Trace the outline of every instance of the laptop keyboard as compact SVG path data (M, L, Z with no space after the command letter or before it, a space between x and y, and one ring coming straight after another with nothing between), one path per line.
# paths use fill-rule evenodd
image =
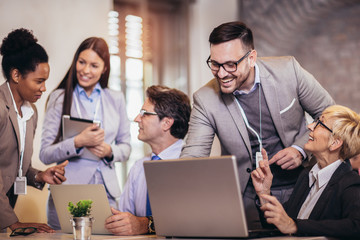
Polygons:
M285 235L278 230L278 229L258 229L254 230L249 230L249 237L247 238L260 238L269 237L281 236Z

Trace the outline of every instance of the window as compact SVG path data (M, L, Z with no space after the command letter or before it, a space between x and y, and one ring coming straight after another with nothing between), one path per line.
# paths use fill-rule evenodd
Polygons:
M128 116L131 122L130 126L132 151L129 160L126 164L117 164L117 170L120 176L120 182L123 187L125 181L125 177L134 162L144 156L144 143L137 139L138 129L138 124L132 120L138 115L144 101L143 86L144 76L143 72L144 66L142 56L143 58L142 30L143 32L142 18L137 16L131 15L125 16L125 48L121 51L125 51L124 58L120 58L119 39L119 13L115 11L112 11L108 13L109 19L108 21L109 25L109 45L111 70L109 82L109 88L116 90L122 90L125 95ZM121 66L122 61L125 65L125 70L123 74L125 75L125 89L122 89L121 79L122 75Z
M143 0L134 1L122 0L114 0L114 11L109 12L109 27L111 59L111 78L109 82L109 88L120 90L124 93L126 101L129 120L133 121L139 112L144 101L144 94L147 87L154 84L161 84L171 87L177 88L187 93L188 65L188 43L187 12L191 0L157 0L153 1ZM138 131L138 124L132 121L131 126L131 139L132 151L129 160L126 164L121 164L120 171L124 184L126 175L134 162L152 151L150 147L137 139Z

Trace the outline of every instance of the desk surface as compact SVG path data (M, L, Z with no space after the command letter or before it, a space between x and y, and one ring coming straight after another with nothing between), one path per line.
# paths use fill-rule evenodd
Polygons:
M12 240L25 238L29 240L48 239L63 240L68 239L66 240L73 239L73 235L71 234L59 233L36 233L26 236L21 236L11 237L10 238L9 233L0 233L0 239L12 239ZM131 239L138 240L164 240L167 239L163 237L159 237L152 235L148 235L128 236L124 236L104 235L92 235L91 238L92 240L103 239L124 239L133 240ZM265 240L267 239L276 240L326 240L330 238L322 237L301 237L285 236L281 236L283 237L261 238ZM188 240L192 240L190 239L185 239ZM199 240L199 238L195 239ZM184 238L181 239L184 240Z
M44 239L59 240L68 240L73 239L73 234L59 233L34 233L27 236L23 236L9 237L10 233L0 233L0 240L6 239L10 239L14 240L19 239L38 240ZM139 240L155 240L157 236L151 235L127 236L126 237L110 235L91 235L91 240L106 239L110 240L113 239L127 239L132 240L130 239Z

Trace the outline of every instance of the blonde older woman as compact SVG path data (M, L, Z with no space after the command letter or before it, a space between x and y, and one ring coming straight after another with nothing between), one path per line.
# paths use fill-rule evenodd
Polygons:
M304 235L321 235L337 237L360 237L360 177L352 170L348 159L360 153L360 116L348 108L338 105L334 105L325 109L320 118L308 125L310 132L308 141L305 146L306 150L311 152L317 158L317 163L310 169L305 169L300 176L289 200L282 206L276 198L270 195L270 189L272 182L272 175L265 150L262 151L264 160L260 162L259 167L251 173L254 186L262 206L260 208L263 212L263 216L269 224L274 224L282 233Z

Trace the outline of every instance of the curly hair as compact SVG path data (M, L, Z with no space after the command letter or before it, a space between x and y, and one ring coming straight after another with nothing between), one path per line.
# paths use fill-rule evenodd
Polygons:
M9 81L12 68L13 69L17 69L21 75L26 76L27 73L35 71L38 64L41 63L48 63L48 56L44 48L36 42L38 41L34 36L31 31L23 28L19 28L9 33L8 36L3 39L2 44L0 50L1 55L3 56L2 61L2 68L3 74L6 80Z

